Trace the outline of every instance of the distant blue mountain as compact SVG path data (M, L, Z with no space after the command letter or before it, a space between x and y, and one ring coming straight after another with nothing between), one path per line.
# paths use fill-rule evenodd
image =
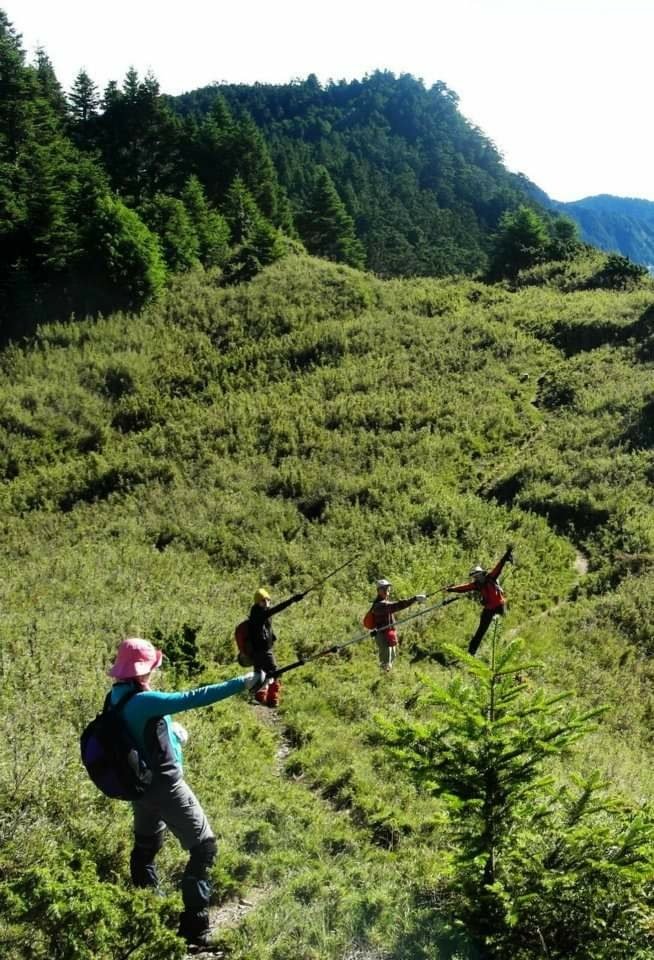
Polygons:
M553 200L537 187L532 193L539 202L568 216L577 223L583 240L603 250L622 254L654 271L654 202L633 198L623 198L610 195L598 195L571 202L562 202Z

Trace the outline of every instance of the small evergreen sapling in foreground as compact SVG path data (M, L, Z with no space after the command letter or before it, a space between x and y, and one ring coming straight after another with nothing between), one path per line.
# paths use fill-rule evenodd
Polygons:
M471 678L458 677L445 690L432 683L420 704L436 709L426 720L381 721L386 739L398 761L420 788L445 800L457 844L454 884L458 900L455 924L462 922L486 958L507 958L613 958L654 956L654 898L652 891L654 821L650 812L638 811L607 795L598 775L565 788L546 770L592 728L597 711L582 712L569 708L570 694L547 695L542 689L532 692L520 678L530 667L518 661L519 641L500 647L493 637L490 664L464 655L463 662Z

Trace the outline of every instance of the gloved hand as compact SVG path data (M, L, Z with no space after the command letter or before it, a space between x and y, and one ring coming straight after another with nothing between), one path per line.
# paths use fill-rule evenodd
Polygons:
M297 593L291 597L291 599L293 603L301 601L306 595L308 591L304 592Z
M248 674L244 677L246 689L256 691L266 682L266 673L262 670L258 670Z
M509 562L512 563L514 559L513 554L513 544L508 544L505 553L504 558L505 562Z
M414 600L419 603L423 603L427 598L425 594L416 594Z
M446 585L443 589L444 592L456 592L454 591L453 590L453 586L455 585L449 584L451 585Z

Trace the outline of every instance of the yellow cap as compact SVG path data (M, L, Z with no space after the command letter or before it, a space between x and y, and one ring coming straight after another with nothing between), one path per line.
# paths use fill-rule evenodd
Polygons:
M258 588L254 595L254 600L256 604L259 601L265 599L270 601L271 597L267 590L263 588Z

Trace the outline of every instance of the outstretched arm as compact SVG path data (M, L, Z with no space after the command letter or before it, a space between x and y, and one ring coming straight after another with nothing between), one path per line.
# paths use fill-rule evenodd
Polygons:
M242 691L250 685L250 675L244 675L221 683L211 684L186 691L166 692L148 690L135 696L130 705L132 709L142 723L154 717L158 717L210 705Z
M459 593L465 593L474 591L476 589L476 585L473 581L461 584L455 585L449 585L444 588L446 592Z
M489 572L489 576L493 579L497 579L501 573L506 563L513 561L512 545L509 543L505 552L493 569Z
M275 605L264 610L265 615L264 619L268 618L282 611L291 605L301 600L305 597L306 593L298 593L293 595L289 598Z

